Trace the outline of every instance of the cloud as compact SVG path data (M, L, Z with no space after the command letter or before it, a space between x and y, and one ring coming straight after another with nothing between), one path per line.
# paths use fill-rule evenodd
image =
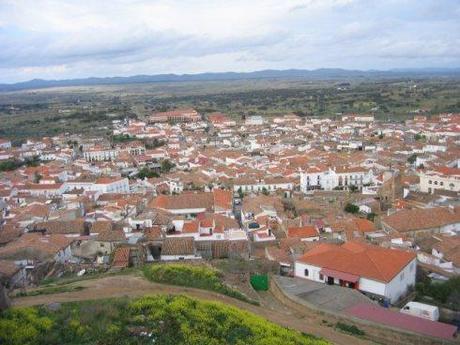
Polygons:
M138 74L173 73L189 73L211 71L244 71L267 68L307 68L330 67L356 68L421 67L458 67L460 63L458 44L459 21L453 19L460 14L459 1L411 0L292 0L285 1L265 0L242 1L168 0L145 1L140 0L1 0L0 8L0 83L35 78L66 78Z

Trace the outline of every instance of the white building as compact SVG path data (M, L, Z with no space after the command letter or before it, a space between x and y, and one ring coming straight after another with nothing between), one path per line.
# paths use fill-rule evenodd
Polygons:
M25 186L22 190L28 193L33 196L41 196L50 197L62 195L65 191L65 187L64 184L60 183L40 183L38 184L30 184Z
M277 190L284 190L288 191L293 190L294 184L292 180L285 178L282 177L278 178L269 178L257 180L255 179L238 179L234 181L233 189L235 193L241 189L242 192L263 192L261 191L273 192Z
M416 270L416 254L411 252L384 248L363 243L350 241L342 245L323 243L318 245L299 258L295 263L295 276L331 285L338 285L359 290L371 296L382 298L393 303L405 295L410 287L415 286Z
M85 160L89 162L96 161L110 161L115 160L118 156L119 151L115 149L105 148L99 148L95 147L88 150L83 153Z
M265 122L264 118L262 116L256 115L258 116L249 116L245 121L245 125L263 125Z
M82 189L86 191L93 191L103 193L130 193L129 182L128 178L114 177L101 177L91 181L74 180L76 181L68 181L64 183L64 191L70 191L76 189Z
M10 149L12 146L11 141L5 139L1 139L0 137L0 149Z
M437 190L442 190L446 191L459 192L460 190L460 169L458 168L441 167L434 170L419 173L420 181L420 191L426 193L432 194Z
M321 168L317 166L308 168L308 169L300 174L300 188L305 194L309 191L317 189L328 190L332 190L335 188L349 189L352 185L362 190L363 185L369 184L373 183L373 175L372 170L360 167Z

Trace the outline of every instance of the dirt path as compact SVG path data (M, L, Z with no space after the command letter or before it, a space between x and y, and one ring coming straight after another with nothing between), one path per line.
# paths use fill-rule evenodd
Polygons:
M97 279L85 280L73 283L65 286L79 286L86 287L82 290L53 294L14 298L12 302L14 306L29 306L53 303L119 297L136 297L151 294L184 294L198 299L218 301L249 311L280 325L324 338L335 344L351 345L357 345L372 344L368 341L338 332L331 328L318 324L317 320L307 318L303 315L299 315L280 303L277 299L268 292L261 294L262 306L256 306L225 296L215 293L196 289L152 283L140 276L132 275L117 275Z

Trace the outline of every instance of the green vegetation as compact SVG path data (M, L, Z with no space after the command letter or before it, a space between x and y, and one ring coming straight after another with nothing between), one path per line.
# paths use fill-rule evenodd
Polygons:
M11 171L15 170L19 168L23 165L21 161L17 160L5 160L7 161L0 162L0 172L5 171Z
M132 137L127 134L120 134L116 135L113 135L112 137L112 141L115 143L121 143L128 142L136 140L136 138L134 137Z
M349 187L349 191L352 193L355 193L359 191L358 187L354 185L350 185Z
M40 159L37 157L39 156L35 156L31 158L27 158L23 161L15 159L10 160L6 160L2 162L0 162L0 172L5 171L12 171L17 169L23 166L34 167L38 166L40 163Z
M353 204L349 203L347 203L344 209L344 211L350 213L355 214L359 213L359 207Z
M205 302L182 296L150 296L132 300L126 298L62 304L53 311L46 307L11 309L0 314L0 343L6 345L41 345L50 344L73 345L81 344L126 345L156 344L161 345L243 344L264 345L326 345L326 341L278 326L250 313L216 302Z
M82 276L78 276L74 273L66 272L60 277L52 277L46 278L41 281L39 286L44 288L48 288L68 285L87 280L97 279L99 278L112 276L132 274L141 276L143 274L139 267L129 267L119 271L108 271L102 268L97 269L88 271Z
M160 168L162 173L167 173L171 171L175 166L176 165L167 159L161 161L161 168Z
M335 328L343 332L351 334L357 336L364 336L365 334L366 333L354 325L350 325L345 323L339 322L338 321Z
M144 180L145 178L149 178L158 177L160 176L157 172L147 167L143 167L139 172L137 175L138 178Z
M175 285L184 286L213 291L254 304L258 303L251 300L240 292L227 286L223 281L222 273L215 269L204 266L198 266L183 264L162 264L160 265L153 265L145 266L144 271L145 276L150 280L155 282Z
M424 140L426 139L425 135L421 134L422 133L417 133L414 137L414 139L418 141L420 140Z
M416 283L416 287L417 299L418 301L445 307L456 311L460 311L460 277L453 277L445 282L434 282L427 277L420 282Z
M152 83L125 85L109 85L56 88L16 92L0 93L0 137L8 137L18 142L24 138L50 136L60 133L84 133L90 135L106 135L111 132L112 121L128 118L143 118L153 111L163 111L178 107L193 107L204 114L216 111L226 113L236 119L242 119L251 115L275 116L290 113L295 113L302 117L315 116L334 116L341 113L372 113L380 120L403 120L416 114L423 108L423 114L428 116L444 112L460 112L460 102L458 98L460 87L457 78L429 78L413 81L406 79L366 79L358 78L347 83L346 87L341 86L343 81L337 80L272 79L225 81Z
M22 308L18 309L13 309L0 313L0 343L7 345L22 345L45 344L45 342L39 340L47 335L53 328L54 324L53 320L46 315L46 313L35 308Z
M57 286L55 287L47 287L41 288L26 292L20 292L16 294L16 297L34 296L60 293L78 291L82 290L85 288L82 286Z
M372 213L368 213L366 216L366 220L367 219L373 222L375 220L376 214L374 212L370 212Z
M408 157L407 162L411 164L414 164L417 158L417 156L415 153L413 154L412 155Z

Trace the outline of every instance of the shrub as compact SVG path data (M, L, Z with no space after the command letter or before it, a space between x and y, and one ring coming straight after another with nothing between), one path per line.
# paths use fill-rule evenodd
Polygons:
M339 321L336 325L336 328L346 333L347 333L358 336L364 336L365 334L366 333L354 325L350 325L340 322Z
M49 331L53 327L53 322L50 318L40 315L37 309L33 308L22 308L20 309L14 309L8 310L0 314L0 344L11 345L20 345L36 344L40 334L43 334Z
M349 203L347 203L344 209L345 212L351 213L355 214L359 212L359 207L353 204Z
M155 282L196 288L213 291L254 304L254 302L238 291L227 286L222 280L222 273L215 269L203 266L195 266L184 264L162 264L160 265L153 265L145 266L144 271L145 276L150 280Z
M177 345L225 344L236 345L246 344L261 345L325 345L329 343L321 339L284 328L255 315L221 303L202 301L182 296L148 296L131 300L125 298L67 303L61 305L59 309L53 311L45 307L25 308L13 309L0 314L0 345L46 345L50 344L71 345L91 344L110 345L139 345L148 344Z
M427 297L431 298L436 304L449 308L456 311L460 311L460 277L451 277L448 281L444 282L433 282L428 279L422 281L416 284L417 299L423 301Z

